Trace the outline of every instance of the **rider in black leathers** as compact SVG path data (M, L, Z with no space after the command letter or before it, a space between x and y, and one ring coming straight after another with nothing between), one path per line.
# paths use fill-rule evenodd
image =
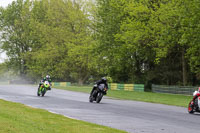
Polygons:
M108 90L108 87L107 80L104 76L101 80L97 81L95 85L94 85L92 90L90 94L90 97L96 88L97 89L100 84L104 84ZM106 94L105 93L105 95L106 95Z

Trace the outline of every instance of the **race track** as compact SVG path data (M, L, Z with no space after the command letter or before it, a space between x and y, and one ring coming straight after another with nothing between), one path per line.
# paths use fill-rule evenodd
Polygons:
M45 109L55 113L62 114L68 117L98 124L107 126L118 129L124 130L131 133L179 133L200 132L200 114L191 115L187 113L187 109L182 107L169 106L165 105L133 101L121 100L116 100L104 97L100 104L94 103L89 103L88 100L89 94L68 91L55 89L48 91L44 97L40 97L36 96L37 86L8 85L0 85L0 99L21 103L37 108Z

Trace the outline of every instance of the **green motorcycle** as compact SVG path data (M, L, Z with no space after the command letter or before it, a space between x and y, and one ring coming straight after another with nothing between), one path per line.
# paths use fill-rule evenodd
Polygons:
M41 86L39 87L37 92L37 96L41 96L39 95L44 96L47 90L49 90L50 86L50 83L48 81L44 81L46 82L43 82Z

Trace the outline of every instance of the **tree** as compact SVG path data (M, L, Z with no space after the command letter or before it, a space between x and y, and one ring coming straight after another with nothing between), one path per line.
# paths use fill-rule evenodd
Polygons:
M77 3L73 4L71 1L65 0L52 0L50 1L46 0L36 2L32 10L33 12L33 18L32 23L35 27L33 31L33 35L37 36L38 41L32 50L27 57L30 59L31 58L28 65L30 73L37 73L37 75L43 75L48 72L53 77L58 80L73 80L78 81L81 85L87 79L88 79L93 69L94 56L92 54L91 50L93 49L94 41L92 37L92 31L91 22L89 18L89 12L82 10L83 5ZM43 18L38 12L43 10L47 11L43 14Z
M9 59L9 66L11 66L19 72L21 76L25 75L26 73L26 69L27 69L25 65L26 63L24 57L25 53L29 51L30 51L31 47L30 46L31 42L29 36L30 38L30 27L29 29L30 23L30 10L31 2L29 2L29 0L26 1L20 0L15 1L10 5L6 8L1 8L0 13L0 24L1 38L1 42L2 46L1 49L3 49L6 53Z
M196 76L193 79L196 85L200 83L198 80L200 79L200 67L199 69L200 63L200 51L199 53L200 45L200 41L199 37L200 35L198 31L200 30L199 22L198 19L200 16L199 12L200 10L200 5L199 1L195 0L190 1L188 0L184 0L183 7L181 11L181 12L183 16L181 23L182 27L182 30L181 30L183 33L180 40L181 43L187 45L187 49L185 49L186 55L185 55L189 61L190 69L194 74L192 74Z
M99 8L98 14L100 19L98 25L98 35L100 42L100 49L106 49L106 53L101 56L108 56L108 65L110 65L108 68L108 73L112 76L115 81L121 82L125 82L144 83L146 79L145 80L146 72L151 69L151 65L154 60L155 53L152 49L149 44L151 43L152 39L150 29L148 23L151 16L151 12L153 11L152 7L154 7L151 2L142 1L122 0L109 0L111 1L98 0Z
M118 63L122 59L117 58L120 57L119 52L120 46L121 44L117 41L115 39L115 35L119 32L120 28L120 24L123 19L124 15L125 15L123 11L124 7L124 4L127 2L124 0L97 0L97 21L96 26L97 24L97 30L96 35L98 42L97 48L98 50L97 52L99 60L102 63L98 65L99 69L99 72L103 74L101 75L106 75L111 76L114 80L116 82L120 80L118 79L122 79L122 81L125 81L124 76L120 76L124 73L120 73L121 69L121 68Z
M151 23L153 30L154 28L153 33L156 37L152 46L155 49L157 58L155 59L159 60L161 58L169 57L172 52L173 56L174 55L180 55L175 57L175 58L179 58L179 61L175 64L180 63L182 70L181 69L182 74L180 74L182 77L182 82L183 86L188 84L189 74L190 73L188 67L189 69L188 61L186 57L186 53L189 47L188 46L188 42L185 41L185 30L187 26L183 21L183 20L187 19L183 10L185 10L185 6L187 2L186 0L180 1L176 1L176 0L171 2L165 3L161 3L160 7L157 12L156 11L152 17L151 22ZM177 53L179 54L173 54L173 53Z

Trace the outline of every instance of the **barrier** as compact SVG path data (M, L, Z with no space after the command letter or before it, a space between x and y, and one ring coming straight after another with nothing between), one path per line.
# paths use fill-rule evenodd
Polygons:
M143 92L144 92L144 84L134 84L134 91Z
M114 83L110 83L109 86L110 89L113 90L118 90L133 91L144 92L144 85L142 84L124 84Z
M142 84L123 84L115 83L111 83L107 85L109 86L108 87L112 90L118 90L133 91L144 92L144 85ZM54 87L55 86L60 86L64 87L71 86L71 82L52 82L52 86Z
M179 94L188 95L192 95L195 90L197 90L198 87L192 86L173 86L161 85L157 85L153 84L152 87L152 92L160 93L164 93Z
M134 84L124 84L124 90L129 91L134 91Z
M71 86L71 82L52 82L52 84L53 88L55 86L60 86L64 87Z
M117 90L117 83L111 83L110 85L110 89L113 90Z

